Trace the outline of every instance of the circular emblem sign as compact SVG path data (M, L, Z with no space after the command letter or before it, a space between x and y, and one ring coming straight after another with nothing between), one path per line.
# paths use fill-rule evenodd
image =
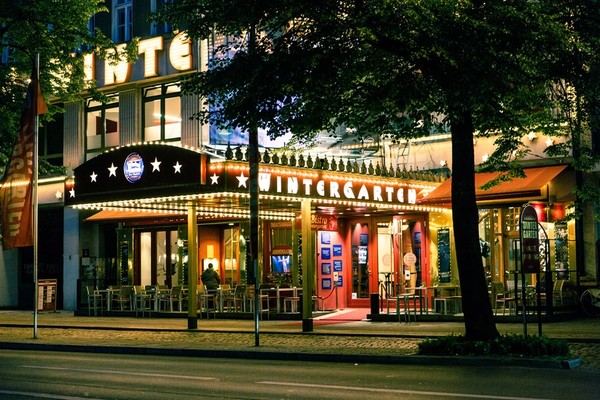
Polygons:
M134 183L140 180L144 171L144 163L142 157L136 152L129 154L125 160L123 168L125 177L129 183Z
M404 255L404 263L408 266L412 266L416 264L417 259L415 254L411 252L409 252Z

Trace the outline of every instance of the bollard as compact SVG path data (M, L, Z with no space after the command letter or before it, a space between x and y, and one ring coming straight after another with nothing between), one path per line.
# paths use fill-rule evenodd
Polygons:
M371 315L379 315L379 293L370 293L370 303Z

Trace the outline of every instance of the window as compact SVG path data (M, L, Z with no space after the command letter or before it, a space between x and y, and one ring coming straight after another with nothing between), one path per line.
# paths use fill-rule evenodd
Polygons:
M112 96L110 103L104 104L93 100L89 100L86 109L86 152L91 153L98 153L106 148L115 147L119 145L119 105L117 96Z
M144 89L143 108L144 116L144 141L161 141L180 142L181 138L181 94L179 84L164 84Z
M172 32L174 30L172 25L162 22L164 23L151 23L151 30L150 35L153 36L161 35L163 34ZM153 12L161 9L164 4L171 3L174 1L172 0L151 0L151 11Z
M53 118L53 120L47 122L40 127L38 141L39 148L38 149L39 158L45 160L51 164L57 166L63 166L63 136L64 114L56 114Z
M88 21L88 30L90 34L95 36L96 26L96 15L93 15Z
M132 27L133 23L132 14L132 0L116 0L113 4L113 24L112 22L113 40L117 43L128 42L132 37Z

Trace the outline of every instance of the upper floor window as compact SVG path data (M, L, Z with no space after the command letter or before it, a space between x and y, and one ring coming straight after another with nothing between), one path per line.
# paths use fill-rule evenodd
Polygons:
M89 99L86 108L86 152L96 154L107 148L119 146L119 108L118 97L114 96L110 102L105 104Z
M113 11L112 34L114 42L120 43L129 41L132 37L133 22L132 13L133 9L132 0L115 0L113 4Z
M162 22L164 23L152 23L150 29L150 36L156 36L161 35L167 33L173 32L173 26L169 24ZM151 0L151 11L156 11L162 8L164 4L173 2L173 0Z
M96 26L96 15L93 15L88 21L88 29L89 33L95 36Z
M54 115L52 120L45 123L40 127L38 137L38 150L39 158L45 160L51 164L57 166L63 166L63 146L64 114L60 113Z
M146 88L144 90L143 97L144 141L181 141L181 90L178 83L171 84L164 84Z

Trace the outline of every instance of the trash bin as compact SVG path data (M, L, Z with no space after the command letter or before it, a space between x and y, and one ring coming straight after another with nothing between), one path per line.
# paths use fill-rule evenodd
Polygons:
M370 303L371 315L378 315L379 313L379 293L371 293L370 296Z

